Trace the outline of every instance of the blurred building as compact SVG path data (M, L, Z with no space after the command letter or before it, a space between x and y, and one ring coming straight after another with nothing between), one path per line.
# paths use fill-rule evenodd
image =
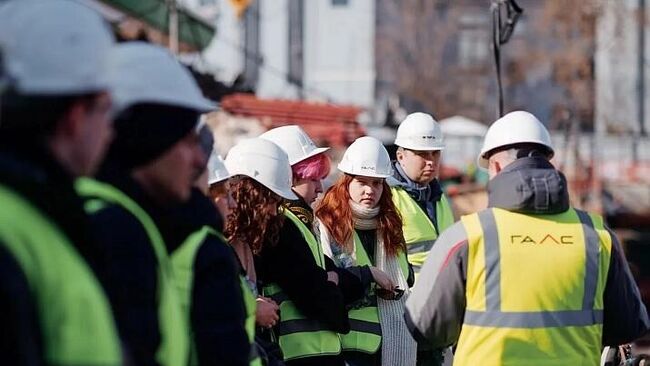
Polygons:
M372 108L374 104L374 27L375 1L371 0L264 0L250 1L239 17L230 1L211 1L218 9L214 22L219 30L211 46L204 54L207 65L222 81L243 83L263 98L305 99L356 105L366 108Z

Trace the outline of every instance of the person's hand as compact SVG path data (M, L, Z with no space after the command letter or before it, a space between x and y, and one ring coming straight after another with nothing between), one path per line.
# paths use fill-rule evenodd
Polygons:
M378 286L386 290L392 290L396 287L390 277L386 273L379 269L371 265L370 270L373 277Z
M256 318L256 322L260 327L270 328L276 325L279 320L279 306L272 299L264 297L259 297L255 300L257 301Z
M332 282L337 285L338 285L339 279L338 274L334 271L328 271L327 273L328 281Z

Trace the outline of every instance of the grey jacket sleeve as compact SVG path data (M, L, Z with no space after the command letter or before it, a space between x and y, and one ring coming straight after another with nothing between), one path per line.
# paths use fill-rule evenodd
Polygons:
M612 238L612 248L610 264L604 294L603 346L615 346L627 343L641 337L649 331L650 327L647 310L641 300L640 293L631 273L622 248L615 235L608 229Z
M465 305L465 290L468 250L467 235L462 224L458 222L443 232L437 240L421 270L412 293L406 302L405 319L410 331L418 342L437 348L447 347L455 343L458 339L463 321Z

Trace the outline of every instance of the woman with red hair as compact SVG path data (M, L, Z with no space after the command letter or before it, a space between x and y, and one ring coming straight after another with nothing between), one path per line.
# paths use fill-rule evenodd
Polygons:
M343 356L348 364L355 366L414 366L416 362L416 345L407 328L403 316L405 299L402 295L409 292L414 280L412 269L408 265L402 230L402 220L391 199L391 193L385 179L391 176L392 169L387 151L379 141L370 137L358 138L347 150L338 168L344 173L328 191L316 209L322 247L324 251L339 266L358 273L366 288L366 296L355 304L349 312L351 332L341 337Z

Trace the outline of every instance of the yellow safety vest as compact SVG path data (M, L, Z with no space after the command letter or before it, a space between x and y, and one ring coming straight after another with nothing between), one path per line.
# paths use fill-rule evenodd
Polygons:
M348 334L341 334L341 343L344 351L355 351L373 354L378 350L381 344L382 335L377 304L377 299L374 293L374 286L371 298L372 302L371 305L356 309L351 309L348 313L351 329ZM356 232L354 232L354 242L357 264L360 266L373 266ZM398 259L401 268L406 279L409 273L408 264L405 254L400 252Z
M192 295L194 280L194 265L196 257L200 248L205 242L210 235L217 237L222 241L223 245L227 245L227 240L223 235L211 227L207 226L203 227L191 234L171 255L171 261L174 271L174 281L179 292L181 303L187 324L191 324ZM254 343L255 331L255 323L256 301L250 288L248 288L245 278L240 275L240 284L246 312L246 318L244 326L251 346L249 355L250 361L250 366L261 366L261 360ZM189 365L199 365L198 358L193 330L190 334L191 345L189 361Z
M460 218L468 236L468 255L466 293L466 310L453 365L540 365L549 366L572 365L599 365L603 316L603 294L611 256L611 237L604 228L602 217L573 209L557 215L525 215L494 208Z
M293 303L277 284L270 284L264 287L264 295L270 297L280 305L280 321L276 330L279 337L279 345L283 352L285 361L307 357L331 355L338 355L341 351L341 344L338 334L330 330L318 321L307 318L297 309ZM307 243L318 266L325 270L324 255L312 232L288 209L282 209L283 214L298 228Z
M161 234L152 218L140 205L123 192L111 185L88 178L79 178L75 183L75 188L80 196L85 199L84 208L89 215L97 213L111 204L118 205L136 218L141 224L148 236L157 260L158 300L158 315L161 339L159 347L156 353L156 359L161 365L168 366L187 365L189 354L189 329L183 313L180 297L174 283L175 279L171 262Z
M439 235L439 233L427 215L418 204L403 188L397 187L391 188L393 202L403 219L403 231L408 253L408 260L412 265L416 275L425 261L431 249ZM436 205L436 216L439 230L441 232L454 224L454 219L453 212L444 193Z
M114 366L121 365L123 361L118 333L108 299L95 275L65 234L45 215L22 196L7 186L0 185L0 201L2 205L0 212L0 243L14 257L24 274L33 296L43 339L43 355L46 363L53 365L91 365Z

